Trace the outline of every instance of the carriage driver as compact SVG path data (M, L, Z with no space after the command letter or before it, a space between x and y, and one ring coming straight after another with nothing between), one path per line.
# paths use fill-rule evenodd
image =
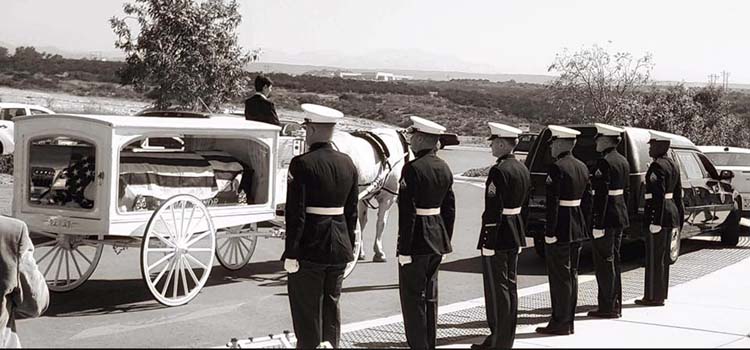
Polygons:
M438 296L438 268L444 255L452 251L451 241L455 217L455 199L452 189L453 180L451 171L447 163L436 155L439 137L446 129L436 123L414 116L410 118L414 124L412 128L411 147L417 158L404 165L402 172L398 197L399 223L397 251L399 266L399 289L406 336L409 347L413 349L435 349L436 339Z
M341 112L327 107L304 103L301 108L306 112L305 127L309 151L292 159L289 169L286 203L286 233L284 269L288 272L288 291L294 329L298 348L314 348L326 342L334 347L338 347L340 336L340 319L339 300L346 264L354 260L353 251L357 218L358 182L357 171L350 157L334 149L331 143L336 122L344 116Z

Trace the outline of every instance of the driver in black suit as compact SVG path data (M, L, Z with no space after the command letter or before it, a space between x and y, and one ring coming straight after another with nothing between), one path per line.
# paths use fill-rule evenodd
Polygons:
M257 121L280 126L280 123L276 112L274 103L269 100L273 83L270 79L262 75L260 75L255 78L254 84L256 93L245 101L245 109L244 113L246 120Z

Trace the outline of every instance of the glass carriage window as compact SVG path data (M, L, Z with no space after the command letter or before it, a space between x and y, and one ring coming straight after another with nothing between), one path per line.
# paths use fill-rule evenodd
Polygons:
M190 194L200 199L208 206L240 206L267 203L270 197L268 192L270 173L269 165L270 153L269 148L264 144L253 139L219 138L202 136L180 135L172 137L155 137L133 140L120 153L118 188L118 205L121 211L146 211L155 210L163 202L173 196L180 194Z
M94 207L96 196L96 171L95 146L89 142L66 136L53 136L31 140L29 154L29 176L28 199L32 205L56 208L62 207L71 209L90 210Z

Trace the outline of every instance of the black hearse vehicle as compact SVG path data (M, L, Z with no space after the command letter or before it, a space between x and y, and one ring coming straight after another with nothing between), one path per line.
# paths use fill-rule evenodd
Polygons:
M728 181L735 176L731 171L725 170L719 173L709 159L687 138L670 134L672 139L669 156L677 162L680 168L685 208L685 223L679 234L673 235L670 245L672 263L678 258L680 249L680 239L703 233L720 234L723 243L733 245L738 244L740 214L742 200L739 194ZM651 161L648 143L650 137L649 130L637 128L625 128L623 140L617 149L628 159L630 166L630 176L629 187L626 192L631 224L624 234L624 239L640 239L646 230L643 222L645 185L645 175ZM553 162L549 148L550 130L544 129L540 133L527 158L526 163L531 172L533 189L529 204L527 235L534 238L536 253L543 255L545 216L545 182L549 165ZM598 155L595 148L594 138L596 134L596 127L592 125L573 125L569 127L581 132L573 152L574 156L587 164L591 170L595 166Z

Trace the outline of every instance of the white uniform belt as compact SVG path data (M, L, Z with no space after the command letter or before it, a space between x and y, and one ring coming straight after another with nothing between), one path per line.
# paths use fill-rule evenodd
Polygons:
M334 216L335 215L344 215L344 207L306 207L305 212L309 214L320 215Z
M673 193L666 193L664 196L665 199L673 199ZM649 193L646 193L645 195L645 199L651 199L653 198L653 194Z
M503 208L502 213L504 215L517 215L521 213L522 208L520 207L516 208Z
M441 211L440 212L440 208L416 208L416 214L420 216L424 216L439 215Z
M576 207L580 206L581 202L580 198L579 200L561 200L559 201L559 205L563 207Z
M618 189L620 190L609 190L608 193L609 196L617 196L625 194L623 189Z

